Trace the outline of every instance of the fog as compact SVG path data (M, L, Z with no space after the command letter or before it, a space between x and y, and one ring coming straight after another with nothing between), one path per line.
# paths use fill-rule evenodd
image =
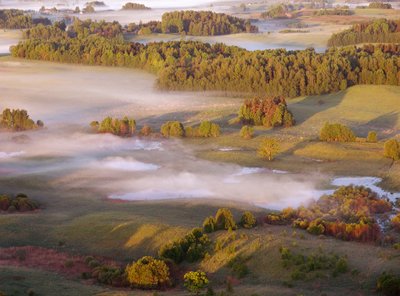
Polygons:
M46 127L41 130L18 133L0 133L0 177L38 176L47 180L61 191L71 188L85 188L91 191L100 192L103 197L132 200L144 199L195 198L203 197L244 201L254 204L279 208L292 204L297 205L315 196L320 176L302 176L271 171L265 168L244 168L237 165L206 161L196 157L196 148L178 140L129 138L122 138L107 134L93 134L88 125L93 120L100 120L107 115L118 116L131 116L138 119L139 128L145 122L150 123L156 130L164 120L171 119L188 120L203 110L236 110L242 99L220 98L211 93L164 93L154 89L155 77L141 71L126 69L80 66L24 61L19 62L0 60L0 71L8 74L0 76L0 108L26 108L34 120L42 119ZM231 149L217 146L214 149Z

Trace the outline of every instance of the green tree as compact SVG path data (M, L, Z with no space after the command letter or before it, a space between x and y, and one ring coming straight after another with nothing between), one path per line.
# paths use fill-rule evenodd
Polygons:
M128 265L125 270L127 277L128 282L134 287L148 289L164 288L171 285L170 272L168 267L164 261L156 259L150 256L146 256L133 263Z
M215 218L216 225L216 229L221 230L225 229L226 230L230 229L234 230L237 228L236 223L234 220L234 218L231 211L229 209L225 208L219 208L217 212Z
M195 294L195 295L199 295L201 291L205 289L208 285L209 281L205 272L199 270L197 271L193 271L187 272L184 276L184 284L188 291Z
M320 132L320 140L322 141L333 142L353 142L357 139L353 131L348 127L344 125L342 125L338 123L331 124L327 122L326 122Z
M377 132L373 131L369 131L367 138L367 142L370 143L376 143L378 140L377 136Z
M203 223L203 228L204 232L209 233L214 232L216 229L216 222L214 217L210 216L205 219Z
M240 136L245 139L251 139L254 135L254 128L250 126L246 125L245 125L241 128L240 132Z
M161 126L161 132L164 137L184 137L185 135L185 130L183 124L178 121L168 121Z
M241 226L247 229L249 229L255 227L257 223L257 221L253 214L251 212L247 211L245 211L242 216L240 222Z
M395 139L390 139L384 143L384 156L391 159L396 160L394 161L400 160L400 143Z
M280 147L278 141L274 138L266 138L264 139L263 139L258 149L258 155L261 157L270 161L274 159L275 156L279 153L280 149Z

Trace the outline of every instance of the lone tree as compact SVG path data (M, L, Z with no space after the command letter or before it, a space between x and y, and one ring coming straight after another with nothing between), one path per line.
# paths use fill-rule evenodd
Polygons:
M134 262L126 267L126 273L128 282L134 287L148 289L156 289L163 288L167 287L171 285L170 272L168 267L164 261L156 259L150 256L145 256L138 260L139 261Z
M274 159L275 156L279 153L280 149L280 147L278 141L274 138L265 138L261 143L258 149L258 155L261 157L270 161Z
M400 143L395 139L390 139L384 143L384 156L388 158L390 158L396 161L396 160L400 160Z
M255 227L257 223L257 221L253 214L251 212L247 211L245 211L242 216L241 219L240 223L243 228L249 229Z
M240 136L245 139L249 139L253 138L254 134L254 129L253 127L248 125L244 125L241 129L240 132Z
M377 132L375 131L369 131L367 138L367 142L370 143L376 143L378 141Z
M225 208L220 208L217 212L215 217L216 225L216 229L221 230L225 229L226 230L231 229L233 230L237 228L232 213L229 209Z
M209 283L209 281L205 272L199 270L197 271L193 271L187 272L184 276L184 284L188 291L195 294L195 295L199 295L201 291L207 287Z

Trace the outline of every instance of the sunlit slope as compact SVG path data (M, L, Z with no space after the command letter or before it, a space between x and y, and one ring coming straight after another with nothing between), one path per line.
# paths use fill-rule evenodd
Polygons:
M325 122L341 122L349 125L362 133L372 129L376 130L383 136L389 136L395 133L396 129L400 128L400 87L394 86L361 85L349 88L346 90L338 93L326 95L302 97L289 101L290 109L293 112L298 123L298 128L305 132L312 132L320 129L321 125Z

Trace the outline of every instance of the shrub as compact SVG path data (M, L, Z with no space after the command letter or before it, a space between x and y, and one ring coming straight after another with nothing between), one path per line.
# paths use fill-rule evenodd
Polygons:
M257 223L257 221L253 214L251 212L247 211L245 211L242 216L240 222L241 226L247 229L249 229L255 227Z
M152 132L152 130L150 126L148 125L144 125L141 130L140 133L143 136L149 136Z
M280 149L278 141L274 138L266 138L264 139L263 139L257 151L259 156L270 161L274 159L275 156L279 153Z
M0 210L7 211L11 204L11 200L10 197L9 197L5 195L0 195Z
M250 126L246 125L245 125L241 128L240 132L240 136L245 139L251 139L254 135L254 128Z
M348 127L337 123L333 124L326 123L323 127L320 132L320 140L322 141L333 142L354 142L356 139L356 137L352 130Z
M155 259L150 256L146 256L133 263L127 266L125 270L127 277L128 282L134 287L146 289L158 289L167 287L171 285L170 272L168 267L164 261Z
M164 137L184 137L185 135L185 129L183 125L183 124L178 121L168 121L161 126L161 132Z
M124 276L124 271L121 269L117 267L112 267L104 265L100 265L100 266L94 268L92 272L92 277L96 279L98 283L114 286L122 286L125 279Z
M317 221L312 221L309 226L308 225L307 231L312 234L317 235L323 234L325 230L325 227Z
M391 159L396 160L400 160L400 143L395 139L390 139L384 143L384 156Z
M400 295L400 276L396 276L392 274L386 273L384 272L377 280L377 290L383 293L384 295L389 296L395 296Z
M216 229L216 222L214 218L215 217L210 216L205 219L203 223L203 229L205 233L210 233L215 231Z
M346 259L345 258L341 258L336 262L334 270L334 274L346 273L348 270L348 264Z
M198 129L198 135L201 137L218 137L220 134L220 128L218 124L212 123L209 121L204 121L200 123L200 125Z
M368 134L367 138L367 142L370 143L376 143L378 141L377 134L375 131L370 131Z
M230 210L226 208L221 208L217 211L215 219L216 223L216 229L221 230L225 229L226 230L230 229L234 230L237 228L232 214Z
M197 295L204 289L208 286L209 282L206 273L199 270L197 271L193 271L187 272L184 276L184 286L186 287L189 292L194 293Z

